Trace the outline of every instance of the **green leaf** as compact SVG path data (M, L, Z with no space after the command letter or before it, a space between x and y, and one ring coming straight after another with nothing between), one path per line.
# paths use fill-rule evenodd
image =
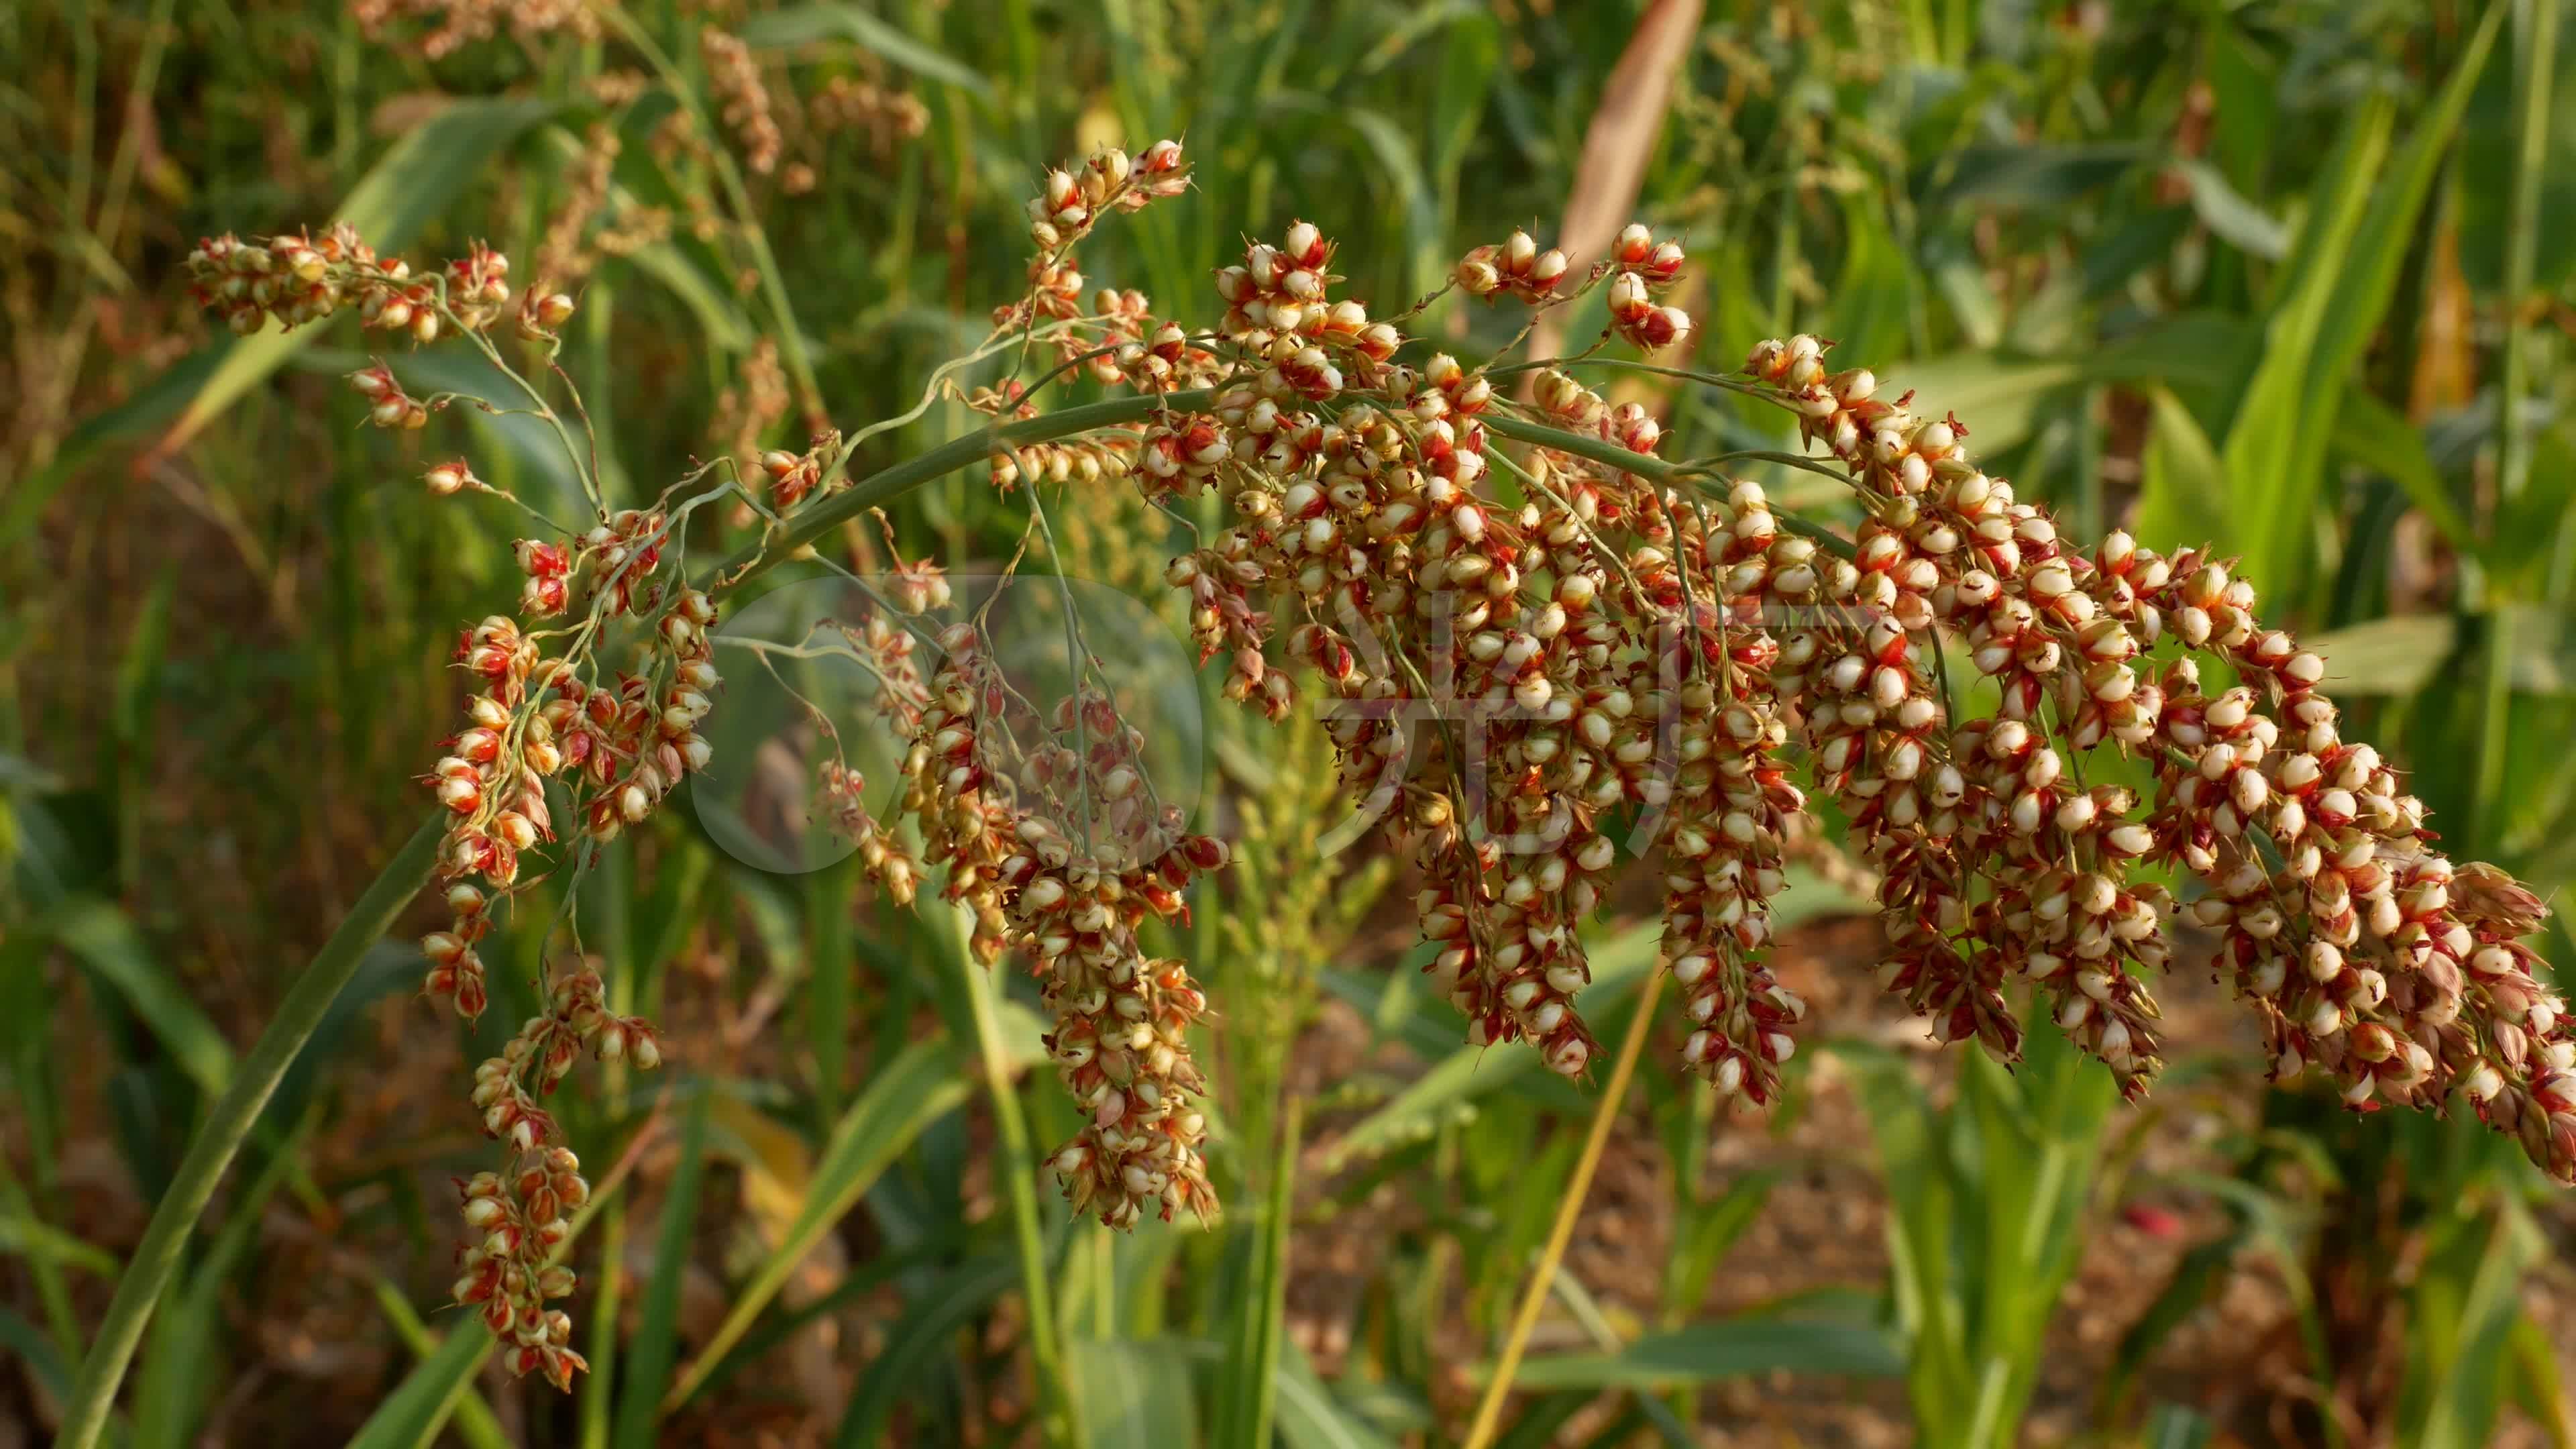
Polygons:
M517 470L516 476L494 475L537 506L558 512L558 516L578 517L588 509L577 465L549 423L529 412L530 402L513 382L476 351L441 348L412 351L385 359L398 380L415 395L450 393L491 403L497 411L460 401L449 413L466 419L504 467ZM369 365L369 355L340 348L314 348L291 364L300 369L342 374ZM576 440L581 437L577 418L566 422Z
M1301 1139L1302 1117L1300 1099L1284 1093L1268 1181L1250 1236L1251 1263L1235 1321L1232 1347L1219 1373L1215 1437L1217 1443L1268 1444L1272 1438L1285 1311L1297 1154ZM1086 1411L1086 1423L1099 1427Z
M1395 1449L1392 1441L1345 1406L1315 1373L1302 1350L1292 1341L1286 1346L1278 1376L1278 1434L1293 1449Z
M1015 1255L1008 1250L998 1250L970 1260L929 1285L911 1301L903 1317L887 1327L887 1349L871 1362L856 1385L835 1440L836 1449L852 1449L883 1442L884 1427L900 1397L913 1388L930 1357L953 1346L953 1336L1011 1286L1018 1274Z
M1900 1346L1887 1331L1874 1325L1748 1317L1699 1324L1638 1339L1615 1354L1588 1353L1533 1357L1524 1361L1515 1377L1515 1388L1532 1390L1622 1388L1648 1390L1779 1372L1877 1377L1901 1375L1906 1361Z
M0 1217L0 1254L47 1259L107 1279L115 1278L122 1266L113 1255L89 1243L35 1219L12 1215Z
M2149 1415L2143 1438L2144 1449L2202 1449L2211 1442L2215 1434L2215 1426L2207 1416L2193 1409L2169 1403L2160 1405Z
M2265 354L2221 446L2226 496L2230 504L2228 544L2240 552L2258 589L2295 597L2308 559L2310 518L2321 483L2314 467L2301 471L2303 431L2322 439L2332 419L2316 419L2309 411L2310 383L2320 363L2318 343L2350 245L2358 232L2373 179L2381 169L2391 127L2391 107L2382 99L2364 104L2344 129L2344 137L2321 183L2292 263L2283 276L2286 289L2267 320ZM2341 395L2339 375L2328 396Z
M2520 1291L2532 1266L2548 1255L2546 1242L2525 1211L2509 1200L2490 1214L2453 1216L2412 1288L2406 1322L2407 1371L2398 1410L2397 1442L2426 1449L2471 1449L2487 1443L2504 1396L2511 1330L2523 1318Z
M1080 1400L1080 1417L1093 1449L1185 1449L1197 1443L1197 1415L1188 1373L1179 1371L1177 1346L1162 1340L1075 1339L1067 1340L1068 1373ZM1266 1442L1266 1438L1216 1441L1251 1444Z
M2158 387L2149 393L2152 426L2141 460L2141 485L2134 522L2138 542L2162 552L2206 544L2226 534L2229 503L2224 466L2199 422L2171 391Z
M137 440L161 429L184 409L190 399L200 393L221 364L226 347L220 344L196 350L167 367L124 401L85 418L71 429L49 464L13 485L0 509L0 548L14 543L32 529L54 497L101 451L112 444Z
M296 1163L293 1144L272 1154L231 1210L187 1284L154 1325L151 1347L134 1393L135 1422L132 1443L145 1449L177 1449L190 1441L217 1383L225 1290L258 1241L269 1199Z
M2542 1426L2559 1449L2576 1442L2576 1416L2571 1416L2555 1347L2546 1331L2527 1314L2516 1319L2511 1335L2513 1401Z
M2202 70L2215 100L2210 150L2234 186L2258 190L2276 148L2279 107L2274 67L2262 46L2247 36L2223 8L2212 7Z
M555 102L522 98L460 99L403 136L351 191L332 219L354 226L379 252L389 254L408 245L429 220L445 211L495 155L509 147L524 131L558 109ZM158 447L173 451L319 335L322 329L314 324L286 331L273 324L262 332L235 340Z
M2164 383L2185 391L2234 386L2250 368L2260 339L2259 330L2245 318L2207 309L2193 309L2161 317L2121 336L2106 341L2083 360L2083 378L2093 382Z
M667 1406L683 1402L748 1329L822 1237L841 1221L884 1172L930 1124L959 1105L971 1089L965 1053L944 1034L913 1044L872 1073L867 1090L844 1113L810 1179L803 1207L747 1284L737 1291L726 1317L685 1373L663 1397Z
M2171 1334L2210 1300L2224 1284L2235 1254L2242 1245L2242 1234L2232 1233L2196 1244L2178 1261L2163 1288L2123 1333L2108 1372L2097 1395L2097 1410L2106 1417L2120 1412L2131 1387L2149 1360L2164 1347Z
M177 574L175 567L165 568L147 594L129 632L126 650L119 663L114 700L113 723L117 739L131 750L140 740L159 685L159 676L165 656Z
M1680 1217L1674 1249L1667 1265L1664 1293L1667 1310L1677 1317L1695 1304L1728 1251L1758 1219L1780 1174L1767 1168L1744 1174L1711 1202L1691 1207Z
M2221 172L2207 163L2184 159L2175 164L2189 183L2192 209L2212 233L2249 254L2276 261L2287 255L2290 241L2288 228L2236 191Z
M1335 116L1364 142L1401 209L1410 268L1410 288L1419 296L1437 287L1445 268L1440 206L1418 155L1411 132L1383 114L1367 107L1335 106L1316 101L1324 114Z
M1948 179L1925 195L1921 203L1926 212L1977 204L2044 208L2068 202L2119 179L2148 154L2143 146L2132 143L2107 143L2093 145L1987 144L1968 147L1941 160Z
M2534 5L2503 6L2515 12L2514 65L2499 67L2482 78L2465 117L2458 166L2459 262L2466 281L2480 293L2498 293L2507 286L2507 256L2516 231L2514 205L2520 137L2531 127L2532 79L2547 80L2547 114L2539 128L2545 136L2534 209L2532 297L2557 293L2576 269L2576 25L2557 23L2550 74L2543 76L2534 58L2528 23L2540 18Z
M2073 360L2019 358L1999 353L1957 353L1893 364L1883 372L1880 393L1891 398L1909 388L1917 394L1912 411L1933 418L1953 411L1973 428L1971 445L1979 456L1999 455L2031 437L2038 406L2049 390L2082 379L2083 365Z
M2459 622L2450 614L2383 617L2311 637L2307 646L2326 661L2328 687L2340 692L2401 696L2412 695L2438 674L2454 650Z
M676 1358L681 1293L696 1246L694 1240L705 1160L710 1096L702 1086L690 1100L681 1130L678 1163L664 1202L651 1275L644 1283L637 1328L626 1345L625 1380L619 1400L613 1442L621 1449L643 1449L657 1442L657 1391L667 1377Z
M2450 664L2465 629L2483 630L2497 614L2464 615L2401 615L2372 620L2311 637L2307 645L2327 661L2326 686L2339 692L2407 697L2427 687ZM2576 690L2576 632L2563 617L2544 606L2511 605L2500 612L2510 623L2506 663L2513 692L2527 695L2556 696Z
M1856 194L1846 198L1843 207L1846 242L1842 272L1831 296L1829 333L1854 358L1878 358L1896 355L1905 339L1913 274L1873 198Z
M984 102L994 101L995 94L984 76L931 44L917 38L855 4L815 3L790 7L754 17L739 28L740 39L754 48L785 48L830 39L844 39L888 62L928 79L956 87Z
M1337 1139L1325 1151L1321 1166L1325 1174L1427 1136L1444 1115L1460 1104L1501 1089L1519 1077L1542 1068L1537 1055L1523 1040L1487 1048L1465 1047L1452 1052ZM1592 984L1586 992L1586 1005L1621 1001L1654 963L1655 934L1651 927L1627 931L1591 953Z
M2386 156L2390 114L2385 103L2367 103L2352 123L2299 245L2290 287L2272 316L2265 358L2223 447L2229 482L2244 508L2237 538L2256 585L2295 600L2311 575L2312 519L2323 483L2323 466L2347 379L2378 331L2394 295L2417 222L2470 94L2510 7L2490 6L2456 66L2400 152Z
M2357 382L2346 388L2337 415L2331 448L2340 460L2389 477L2428 518L2453 548L2465 554L2478 555L2483 548L2427 451L2422 432Z
M456 1409L494 1345L492 1336L470 1317L446 1336L372 1413L349 1443L348 1449L427 1449Z
M366 951L429 880L445 825L443 816L425 822L363 894L289 992L268 1027L229 1082L193 1138L124 1272L84 1362L57 1441L58 1449L90 1449L103 1431L128 1364L195 1226L262 1109Z
M47 918L44 929L98 977L111 985L151 1030L185 1073L210 1097L222 1092L233 1072L233 1054L228 1043L174 979L156 963L127 916L116 907L93 899L69 902Z
M380 1275L374 1286L379 1308L408 1348L425 1361L434 1357L441 1343L440 1336L433 1334L394 1284ZM473 1449L511 1449L508 1439L487 1402L469 1386L456 1402L455 1417L459 1436ZM480 1324L469 1320L465 1326L469 1332L481 1332Z
M56 1400L66 1398L71 1390L71 1370L56 1343L32 1322L13 1310L0 1306L0 1348L5 1348L25 1366L31 1379Z

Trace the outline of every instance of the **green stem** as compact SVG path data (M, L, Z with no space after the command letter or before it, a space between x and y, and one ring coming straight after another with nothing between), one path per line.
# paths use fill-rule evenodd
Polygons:
M718 572L723 582L713 591L721 595L866 512L932 480L990 457L995 451L1138 421L1165 411L1195 414L1213 406L1214 389L1202 389L1162 395L1118 398L1018 420L969 433L818 500L791 516L780 531L739 553Z
M1060 1343L1035 1192L1031 1179L1032 1153L1027 1124L1012 1079L1011 1065L1001 1036L990 974L966 948L971 925L961 918L957 950L1006 1169L1001 1173L1006 1185L1029 1324L1030 1344L1042 1406L1041 1417L1047 1443L1071 1446L1083 1443Z
M82 1367L56 1443L59 1449L88 1449L97 1442L152 1312L177 1267L195 1227L231 1161L294 1060L366 953L428 880L444 830L444 817L423 824L362 896L283 1001L274 1020L242 1063L195 1137L124 1273Z
M1489 430L1501 436L1571 454L1666 485L1692 485L1701 465L1685 464L1634 452L1609 440L1530 423L1502 414L1486 414L1480 419ZM1821 548L1845 559L1853 557L1853 545L1824 526L1788 510L1772 510L1780 525L1817 543ZM1834 472L1819 459L1795 459L1797 465L1849 482L1849 478ZM1762 453L1754 455L1769 461L1791 460L1795 455Z
M2498 472L2499 516L2518 504L2529 483L2532 451L2528 412L2531 387L2531 335L2524 304L2533 287L2559 6L2558 0L2514 0L2521 64L2517 113L2517 146L2504 277L2505 331L2501 356ZM2493 849L2501 842L2510 718L2512 623L2507 601L2489 589L2485 602L2488 608L2483 718L2478 747L2474 826L2469 837ZM2563 585L2566 527L2563 523L2548 582L2554 596Z

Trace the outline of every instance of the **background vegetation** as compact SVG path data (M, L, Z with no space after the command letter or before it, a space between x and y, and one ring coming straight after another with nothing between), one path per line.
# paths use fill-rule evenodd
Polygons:
M504 526L418 487L425 460L458 452L534 498L570 483L506 420L440 419L425 439L361 430L339 381L364 345L352 330L235 343L195 313L176 274L198 235L355 220L381 248L594 257L564 360L591 408L607 475L640 494L700 458L895 415L1023 282L1020 206L1043 162L1185 133L1201 190L1085 247L1086 271L1190 314L1223 250L1303 216L1340 240L1351 293L1398 306L1516 224L1591 254L1632 213L1689 236L1707 366L1768 335L1812 330L1969 423L1978 455L2090 536L2121 520L2159 547L2217 539L2308 634L2457 846L2558 893L2576 870L2576 507L2565 344L2576 261L2576 33L2553 0L1504 4L647 0L585 32L516 33L534 7L265 0L43 0L0 10L0 367L0 1129L0 1443L50 1434L101 1308L196 1122L295 974L421 813L416 774L454 712L447 643L516 590ZM451 1175L482 1156L454 1084L492 1047L421 1004L407 933L374 948L257 1126L155 1317L114 1430L126 1442L802 1443L1453 1444L1580 1150L1593 1104L1510 1049L1466 1053L1448 1008L1420 990L1401 879L1315 845L1334 822L1321 733L1214 712L1203 818L1243 844L1186 942L1215 998L1222 1222L1113 1237L1046 1198L1036 1155L1070 1129L1016 974L968 970L952 923L878 909L845 867L767 874L714 847L685 810L615 848L583 888L615 991L667 1027L677 1071L586 1089L564 1108L604 1191L579 1245L590 1375L569 1399L479 1370L485 1337L447 1311ZM2042 1038L2018 1073L1921 1050L1820 875L1784 956L1832 1027L1768 1122L1721 1115L1652 1041L1512 1402L1506 1443L2568 1444L2576 1212L2476 1124L2342 1113L2329 1096L2267 1091L2217 988L2183 993L2176 1070L2140 1112ZM907 553L989 560L1018 520L970 475L915 494L894 525ZM1164 542L1106 496L1066 521L1068 569L1154 598ZM775 170L747 169L699 35L712 26L748 42L785 147ZM1684 455L1779 442L1720 396L1644 392ZM1645 978L1653 944L1613 910L1594 952L1605 1002ZM866 444L873 465L967 431L974 417L946 404ZM1470 358L1508 340L1501 321L1452 301L1430 325ZM430 59L420 39L446 14L497 18L499 33Z

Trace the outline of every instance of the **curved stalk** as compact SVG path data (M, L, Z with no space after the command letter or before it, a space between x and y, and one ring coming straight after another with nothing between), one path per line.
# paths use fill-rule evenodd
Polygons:
M871 509L946 474L988 458L995 451L1138 421L1162 412L1197 413L1213 407L1215 390L1201 389L1154 396L1122 397L1016 420L960 436L924 454L886 468L837 493L820 498L788 518L780 531L739 553L720 570L719 596Z

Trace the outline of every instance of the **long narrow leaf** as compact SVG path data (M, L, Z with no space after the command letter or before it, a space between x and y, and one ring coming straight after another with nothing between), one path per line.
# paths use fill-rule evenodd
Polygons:
M382 253L405 246L477 176L488 161L556 108L553 102L519 97L458 100L401 138L350 192L332 219L349 223ZM284 330L272 327L233 342L157 447L165 454L182 446L214 418L320 334L319 327Z
M678 1164L663 1207L651 1278L643 1286L638 1327L626 1346L626 1378L620 1397L613 1442L621 1449L643 1449L657 1441L657 1390L676 1358L681 1289L693 1251L708 1128L710 1095L702 1089L691 1101L681 1132Z
M151 954L125 913L111 905L94 899L69 903L47 922L45 929L99 978L113 986L199 1088L211 1095L221 1092L233 1069L232 1051L221 1034Z
M1615 1354L1568 1354L1525 1359L1516 1376L1515 1386L1526 1389L1653 1389L1779 1372L1879 1377L1902 1374L1906 1361L1899 1344L1884 1330L1873 1325L1787 1320L1757 1317L1702 1324L1640 1338Z
M190 1234L263 1106L369 948L429 878L445 826L442 818L425 822L361 897L280 1006L273 1022L236 1070L192 1142L120 1281L88 1354L57 1440L58 1449L91 1449L104 1428L114 1397L154 1307L173 1274Z
M963 1052L945 1035L913 1045L872 1073L869 1088L844 1114L809 1184L805 1205L749 1283L739 1290L721 1326L663 1398L666 1407L682 1403L749 1328L818 1241L852 1210L862 1195L932 1122L958 1106L969 1093L969 1080Z

